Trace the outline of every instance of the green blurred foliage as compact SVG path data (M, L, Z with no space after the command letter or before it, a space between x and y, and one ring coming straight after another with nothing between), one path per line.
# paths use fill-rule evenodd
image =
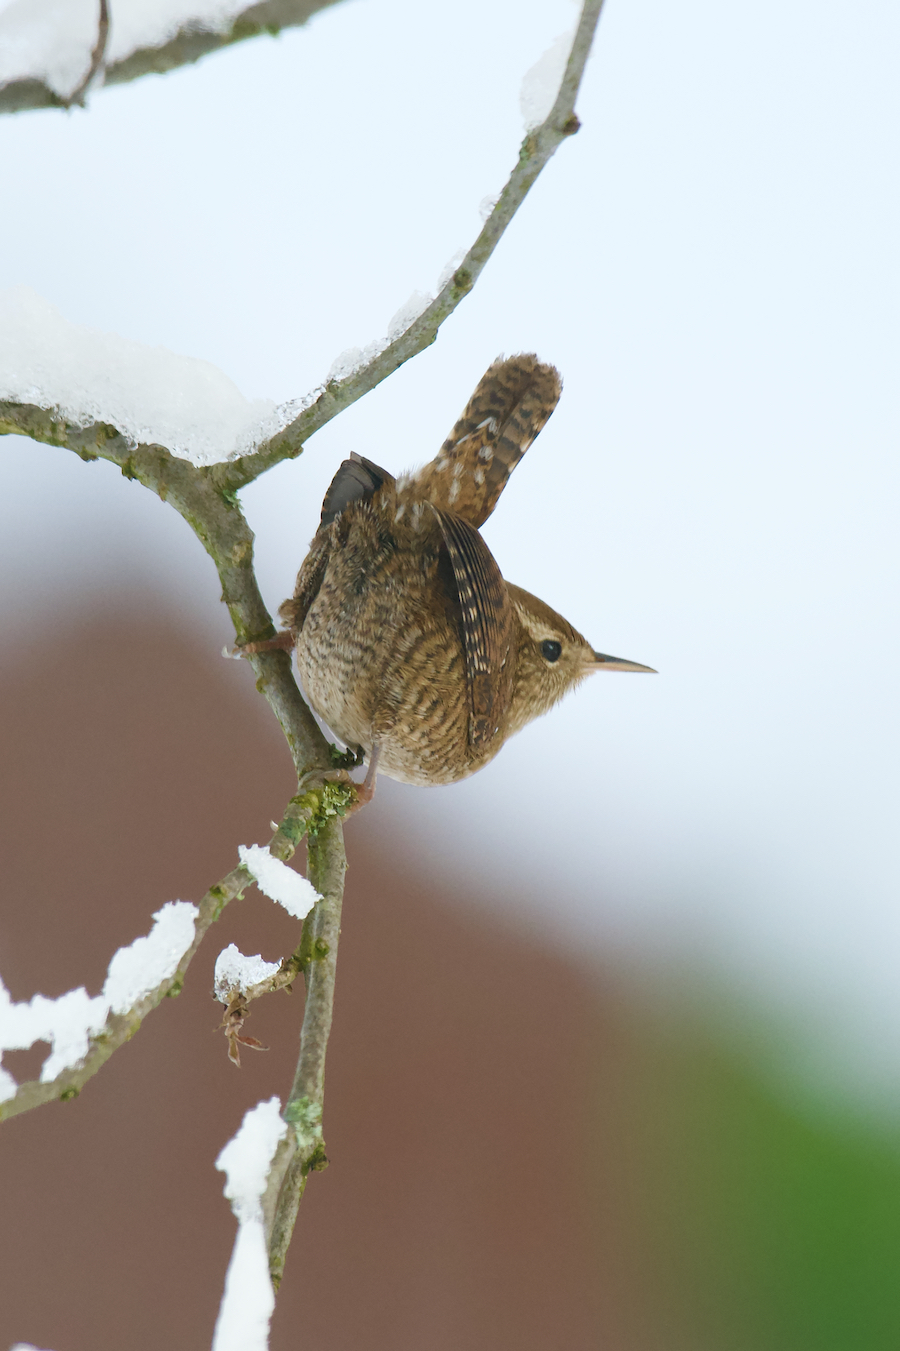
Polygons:
M671 1027L658 1039L644 1030L604 1067L601 1106L607 1140L615 1116L615 1154L600 1160L599 1173L619 1167L617 1211L628 1216L621 1233L635 1346L665 1351L895 1351L900 1345L900 1141L852 1120L785 1101L744 1054L727 1050L688 1022L677 1037ZM600 1233L608 1226L610 1179L601 1177L596 1199L607 1209ZM609 1239L606 1235L600 1260L609 1261Z

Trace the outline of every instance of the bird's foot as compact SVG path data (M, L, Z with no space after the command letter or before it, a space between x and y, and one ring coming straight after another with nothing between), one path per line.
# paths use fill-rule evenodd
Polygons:
M240 659L247 656L268 651L291 651L294 646L294 640L290 629L278 633L272 638L237 646L230 651L223 647L223 656L227 658Z
M380 747L376 742L373 746L365 779L362 785L357 785L357 800L350 812L358 810L372 800L375 790Z
M349 804L343 814L348 817L372 800L375 789L379 749L376 744L370 755L367 773L364 781L360 784L353 780L343 765L332 770L316 769L309 771L301 777L298 787L301 794L329 783L338 783L355 790L355 800ZM365 757L361 747L342 753L336 752L336 748L332 746L332 759L351 757L347 763L354 768L360 765Z

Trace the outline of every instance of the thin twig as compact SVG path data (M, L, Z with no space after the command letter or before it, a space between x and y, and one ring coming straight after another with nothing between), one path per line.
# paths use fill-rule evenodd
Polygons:
M88 1080L96 1074L117 1049L132 1038L148 1014L165 998L180 994L186 972L206 933L230 901L240 897L245 889L253 884L253 878L244 866L238 866L207 891L199 904L193 941L183 956L175 972L124 1014L110 1015L103 1029L91 1039L87 1054L78 1066L64 1070L52 1082L27 1081L19 1085L16 1094L0 1104L0 1120L6 1120L54 1100L66 1101L76 1097ZM315 795L309 794L302 799L294 798L288 805L282 822L269 844L270 853L286 862L294 853L315 815Z
M109 19L108 0L99 0L99 13L97 39L91 55L90 65L83 79L72 93L62 101L62 106L69 108L76 105L84 108L86 94L103 66L109 31Z
M574 108L604 0L585 0L556 101L545 121L526 135L520 150L518 161L476 240L443 288L412 324L361 369L341 380L329 381L315 400L291 423L248 456L212 467L218 481L236 491L282 460L297 456L309 437L393 373L400 366L434 342L443 323L472 288L536 179L562 142L580 129Z

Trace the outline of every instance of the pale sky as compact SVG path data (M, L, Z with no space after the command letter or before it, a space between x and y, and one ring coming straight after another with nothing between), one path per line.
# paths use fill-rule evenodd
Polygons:
M601 649L658 667L658 678L601 674L465 784L433 791L381 784L374 807L467 879L479 876L563 940L625 958L671 959L708 972L743 999L785 1011L843 1084L873 1094L900 1082L897 766L898 158L900 10L884 2L608 0L578 109L583 125L542 176L478 284L431 348L244 494L269 606L289 595L332 473L352 449L395 471L432 457L486 366L498 353L533 349L564 373L563 402L518 470L484 533L507 578L545 597ZM448 259L477 233L479 202L502 187L523 135L517 96L523 75L577 13L570 0L464 0L445 8L398 0L346 0L299 30L239 45L189 68L97 93L88 111L28 113L0 119L6 202L0 221L0 288L25 282L73 321L215 363L251 398L294 398L318 383L341 350L377 338L414 289L430 290ZM177 517L110 467L6 439L0 519L0 606L40 623L74 586L102 588L110 575L141 580L194 611L220 645L227 635L211 565Z

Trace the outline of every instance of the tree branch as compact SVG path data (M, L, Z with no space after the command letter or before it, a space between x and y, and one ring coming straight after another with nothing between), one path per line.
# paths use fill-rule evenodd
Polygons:
M275 628L260 595L253 570L253 536L237 502L236 492L270 467L301 452L306 439L435 340L439 328L473 286L538 175L564 139L580 128L574 109L603 0L585 0L555 105L543 123L525 136L515 168L473 245L437 296L408 328L361 368L344 379L329 381L308 406L282 431L239 460L198 468L157 445L131 446L116 428L100 422L82 429L59 413L17 402L0 402L0 433L18 433L74 451L86 460L106 458L170 503L185 517L216 564L239 644L271 637ZM263 1201L272 1279L277 1288L308 1172L327 1166L322 1131L325 1057L331 1024L344 875L346 864L340 820L319 815L309 833L309 878L323 898L305 921L299 955L307 992L298 1066L283 1116L293 1128L276 1152ZM289 744L298 774L329 767L328 746L298 691L287 654L275 651L250 656L258 686L273 708ZM143 1015L178 983L206 928L215 920L222 906L248 884L247 872L238 868L203 898L196 940L173 979L158 989L91 1051L80 1074L89 1077L116 1047L132 1033ZM23 1085L19 1094L45 1093L17 1110L61 1094L58 1085ZM291 854L300 837L296 823L289 841ZM323 796L312 793L294 803Z
M276 1290L280 1283L297 1213L309 1172L327 1167L322 1130L325 1060L332 1020L337 956L346 860L340 823L332 820L308 840L308 876L323 898L304 927L301 957L306 987L306 999L299 1058L293 1083L283 1114L292 1129L276 1150L263 1203L263 1210L269 1247L270 1274Z
M174 507L192 528L215 563L222 586L222 598L229 610L239 645L273 636L275 627L260 594L253 566L253 534L232 491L220 486L209 468L199 468L158 445L131 446L115 427L100 422L84 428L65 421L58 412L24 404L0 401L0 434L21 433L43 443L66 447L88 462L100 458L116 463L127 478L136 479ZM311 769L325 769L331 766L329 747L300 693L292 674L290 655L280 650L255 654L247 658L257 677L257 686L275 713L289 746L299 778Z
M174 36L160 46L141 48L108 65L105 75L104 85L129 82L149 73L162 73L195 62L209 53L262 34L277 35L282 29L305 24L313 14L333 4L338 0L265 0L251 5L235 18L225 31L204 29L197 21L185 23ZM65 108L78 101L74 94L65 99L37 77L23 77L0 86L0 114L43 108Z
M254 884L254 879L242 864L230 872L207 892L199 904L193 940L172 976L166 979L124 1014L111 1014L102 1030L90 1040L88 1053L77 1067L65 1069L51 1082L27 1081L19 1085L15 1095L0 1104L0 1121L4 1121L54 1100L67 1101L77 1096L88 1080L96 1074L117 1049L134 1036L146 1016L166 998L180 994L185 974L206 933L230 901L240 897L245 889ZM320 800L318 794L310 793L291 799L280 825L269 844L270 853L284 862L291 858L309 828L316 828Z

